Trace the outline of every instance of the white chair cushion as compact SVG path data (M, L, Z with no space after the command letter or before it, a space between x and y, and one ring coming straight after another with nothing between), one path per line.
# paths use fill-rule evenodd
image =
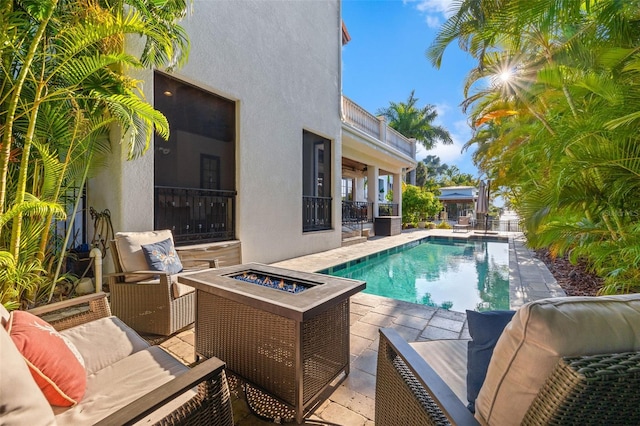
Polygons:
M88 376L87 383L87 390L85 396L79 404L70 408L54 407L57 425L86 425L93 424L126 405L187 371L187 367L158 346L152 346L129 356ZM186 395L179 397L153 417L155 421L175 409L182 403L195 395L195 391L188 391ZM154 420L148 423L153 424Z
M190 286L179 283L174 281L178 279L176 275L174 280L172 276L172 287L173 297L177 299L178 298L193 292L195 291L195 287Z
M466 373L467 369L467 352L468 340L435 340L437 341L414 342L409 344L426 361L443 380L466 406L467 396Z
M176 299L190 293L193 293L195 290L195 288L178 282L178 277L183 274L178 274L174 275L171 275L171 293L174 299ZM154 279L150 280L145 280L139 283L139 285L152 284L157 284L161 281L158 279Z
M134 232L120 232L116 233L114 239L118 254L118 260L124 272L128 272L145 270L149 270L148 264L141 247L143 245L155 243L169 239L173 242L172 234L170 230L160 230L158 231ZM153 278L153 275L128 275L124 277L126 282L135 282L147 279Z
M501 425L513 425L520 424L531 403L561 357L568 356L610 353L640 350L640 294L618 296L596 297L569 297L540 300L525 305L518 310L502 334L493 353L486 378L476 401L476 417L482 424Z
M0 324L2 327L3 329L6 325L8 320L9 320L10 314L5 307L1 304L0 305Z
M148 343L133 330L116 317L112 316L92 321L61 331L60 334L69 339L78 350L84 359L87 376L132 354L149 347Z

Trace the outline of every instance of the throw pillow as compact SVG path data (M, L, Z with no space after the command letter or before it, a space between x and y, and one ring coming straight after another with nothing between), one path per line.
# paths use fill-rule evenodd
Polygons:
M28 312L22 311L12 311L6 329L18 350L25 360L34 379L51 405L68 407L75 405L81 400L85 393L87 380L83 358L73 344L69 341L44 320Z
M171 239L167 239L159 242L141 246L146 259L149 266L150 270L166 272L170 274L175 274L182 271L183 267Z
M466 310L469 332L472 339L468 343L467 376L467 398L469 403L467 407L471 412L475 413L475 401L484 382L493 351L496 344L505 327L511 320L516 311L491 311L479 312Z

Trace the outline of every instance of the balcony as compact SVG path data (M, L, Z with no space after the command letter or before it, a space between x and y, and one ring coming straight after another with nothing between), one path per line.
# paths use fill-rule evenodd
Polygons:
M235 191L225 191L187 188L155 186L155 229L172 229L176 245L234 240L235 238Z
M332 228L331 219L332 197L323 197L303 196L303 232L328 230Z
M372 138L385 147L391 149L392 151L401 153L413 160L416 153L415 140L407 138L392 128L386 125L386 120L382 117L377 117L364 109L348 98L343 96L342 99L342 121Z

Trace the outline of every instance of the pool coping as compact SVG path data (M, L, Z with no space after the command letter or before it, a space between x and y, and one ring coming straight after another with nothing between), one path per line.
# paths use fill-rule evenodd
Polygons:
M543 262L535 257L535 253L526 246L526 239L522 233L510 233L502 232L488 235L478 231L466 233L454 233L450 230L419 230L405 230L400 235L380 237L374 237L362 243L338 248L322 252L274 263L274 266L309 272L318 272L381 252L392 252L402 246L416 244L418 240L426 238L442 239L450 241L470 240L488 240L509 242L509 300L511 309L516 309L528 302L544 298L566 296L564 292Z

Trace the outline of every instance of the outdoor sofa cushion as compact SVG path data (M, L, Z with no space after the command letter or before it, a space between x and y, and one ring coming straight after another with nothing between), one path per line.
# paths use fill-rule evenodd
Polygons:
M475 401L485 379L487 371L495 346L505 327L511 320L515 311L500 310L479 312L468 310L466 312L469 331L471 339L468 343L467 372L466 378L467 386L467 394L468 408L471 412L475 412Z
M1 304L0 305L0 327L5 328L7 322L10 316L10 314L5 307Z
M87 425L95 423L113 412L115 407L121 407L147 394L175 377L188 371L188 367L183 364L158 346L151 346L118 361L88 376L87 381L87 391L85 397L77 406L66 409L61 407L53 407L58 425ZM191 390L174 400L168 409L158 411L153 413L150 418L140 422L152 424L159 420L170 411L171 407L175 408L195 395L195 391Z
M500 337L494 351L484 383L476 400L476 417L481 424L504 425L520 424L525 413L560 357L633 351L640 351L640 294L599 297L569 297L545 299L528 303L519 309Z
M143 339L134 331L115 316L97 319L62 331L59 333L67 338L78 350L85 360L86 375L90 375L133 354L149 347L149 343Z
M449 340L439 340L408 343L434 370L447 384L455 394L461 401L465 401L467 394L467 387L465 374L467 365L467 340L462 340L453 339Z

